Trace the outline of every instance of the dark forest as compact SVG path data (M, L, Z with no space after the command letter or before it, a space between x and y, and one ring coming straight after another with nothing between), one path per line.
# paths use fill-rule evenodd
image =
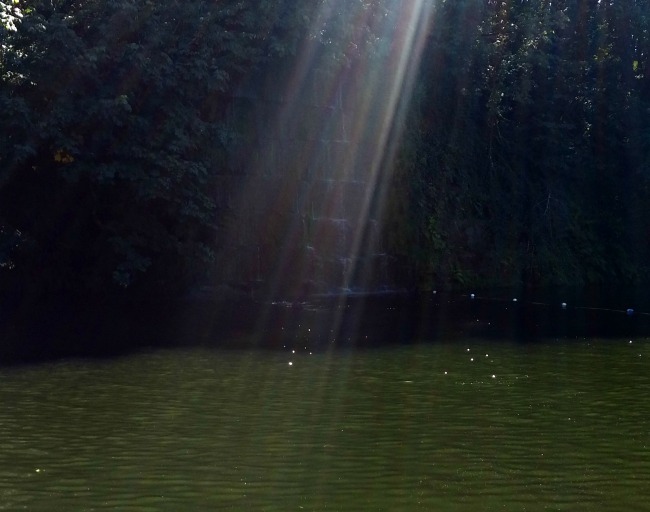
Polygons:
M0 2L0 288L4 322L14 330L44 304L55 313L87 303L109 311L108 302L184 297L206 284L221 286L224 250L234 220L232 207L216 199L226 175L236 183L248 172L232 164L232 147L247 147L246 133L229 130L233 122L227 111L235 93L251 77L287 68L308 44L320 54L320 65L339 73L361 60L380 59L392 50L381 31L400 17L395 3L387 0L355 0L335 9L336 2L242 1L16 0ZM399 142L382 165L385 179L380 210L382 246L392 261L391 286L413 290L499 286L528 288L606 284L623 286L648 281L650 266L650 4L642 0L504 1L429 1L430 16L413 69L412 85L400 101ZM229 289L249 288L239 275L227 283ZM271 280L262 270L256 279Z

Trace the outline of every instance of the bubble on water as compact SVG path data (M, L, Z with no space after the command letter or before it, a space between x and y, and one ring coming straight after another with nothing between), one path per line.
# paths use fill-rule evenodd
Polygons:
M292 366L293 364L290 360L288 363L289 366Z
M492 376L493 379L497 377L496 376L494 373Z

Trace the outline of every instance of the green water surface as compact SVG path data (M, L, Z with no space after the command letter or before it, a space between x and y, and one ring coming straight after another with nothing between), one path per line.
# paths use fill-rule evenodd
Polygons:
M101 361L77 360L0 370L0 510L59 511L119 510L128 511L258 510L263 511L524 511L613 511L650 510L650 342L638 340L552 342L534 345L473 341L310 354L306 352L169 350Z

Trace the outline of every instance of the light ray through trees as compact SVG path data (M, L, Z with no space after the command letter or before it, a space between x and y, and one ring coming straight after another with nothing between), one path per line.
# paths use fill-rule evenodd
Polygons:
M377 219L381 218L384 197L393 161L400 143L404 118L424 45L434 18L434 2L426 0L376 0L350 3L340 0L324 1L313 20L310 35L301 47L280 87L280 103L269 124L271 133L279 134L299 130L299 142L283 159L279 171L280 189L267 191L275 196L260 200L259 188L268 176L270 165L278 165L278 155L277 140L270 136L247 148L246 180L236 199L237 211L244 217L252 207L262 208L261 218L265 225L255 227L277 244L276 253L255 256L271 259L266 268L254 270L267 283L262 300L268 304L280 295L298 301L306 295L305 283L313 282L315 271L308 248L296 257L296 247L314 245L324 252L337 250L333 245L342 243L317 224L325 218L349 224L349 235L344 243L345 261L340 274L329 283L331 291L346 292L372 272L360 254L378 235ZM341 188L356 189L353 204L341 219ZM255 333L262 337L272 312L268 310L260 315ZM226 274L234 274L243 261L224 258ZM314 120L311 104L321 105L327 114ZM339 320L334 325L320 326L336 337ZM315 184L317 180L329 182L330 187L323 189ZM232 226L232 230L243 229L239 221ZM233 232L226 238L236 240L239 234ZM306 239L310 221L315 224ZM259 251L267 250L261 243Z

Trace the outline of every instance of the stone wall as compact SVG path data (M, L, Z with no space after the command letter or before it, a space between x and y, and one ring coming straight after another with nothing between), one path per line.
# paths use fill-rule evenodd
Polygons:
M376 192L372 174L378 171L376 160L377 148L373 147L373 129L363 124L373 122L364 115L363 123L359 122L360 111L363 106L364 82L352 72L314 70L302 73L289 64L283 68L274 68L251 78L242 85L232 99L227 112L228 125L232 138L228 158L228 174L219 175L218 205L228 210L227 223L220 235L223 248L217 259L217 281L278 296L302 296L314 293L339 293L343 291L373 291L392 286L390 275L390 258L382 249L380 224L375 203Z

